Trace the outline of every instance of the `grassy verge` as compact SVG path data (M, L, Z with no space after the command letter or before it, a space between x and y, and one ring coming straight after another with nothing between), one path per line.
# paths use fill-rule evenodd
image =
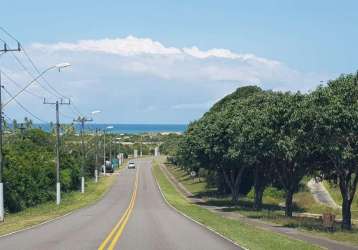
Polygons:
M252 209L253 205L253 194L249 193L246 197L242 197L237 205L232 203L229 197L220 197L209 195L208 197L207 194L212 194L212 189L208 192L206 188L205 178L201 182L193 180L185 171L168 163L168 170L191 192L196 196L208 199L205 205L222 206L234 206L234 207L222 210L229 212L237 212L250 218L260 219L278 224L284 226L304 230L317 235L340 241L352 243L358 245L358 228L355 224L352 231L349 232L340 230L340 223L335 224L337 229L335 232L329 232L323 227L320 219L312 218L306 218L299 216L295 216L291 218L284 216L284 209L278 205L284 202L283 192L271 187L267 188L265 191L263 199L263 209L260 211L256 211ZM303 185L300 191L294 195L295 212L300 213L304 212L309 213L315 213L320 214L327 211L335 213L340 218L340 210L333 210L316 202L309 191L307 187ZM334 198L340 197L339 190L329 187L328 187ZM354 211L351 213L354 215Z
M342 197L338 186L334 184L332 184L326 181L323 182L323 183L326 188L329 192L334 200L338 205L341 205L342 203ZM358 219L358 197L357 192L351 206L352 218L354 219Z
M178 193L165 176L160 169L157 162L153 165L153 173L157 180L165 196L169 203L182 212L196 220L214 229L220 233L233 240L241 245L250 249L319 249L319 248L304 242L290 239L285 236L259 229L238 221L225 218L208 210L194 204L188 202Z
M39 224L43 222L60 216L68 213L72 211L89 205L94 203L100 199L110 188L114 182L117 176L113 175L108 177L103 178L99 178L99 182L96 184L91 180L87 182L86 191L85 195L80 193L81 192L76 191L64 194L63 195L60 206L57 206L54 201L44 203L35 207L28 208L18 213L11 214L7 214L5 218L5 222L0 223L0 235L2 235L15 231L30 227Z

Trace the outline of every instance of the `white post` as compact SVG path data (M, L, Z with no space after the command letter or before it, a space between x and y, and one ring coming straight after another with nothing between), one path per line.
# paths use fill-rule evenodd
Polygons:
M156 157L159 156L160 152L159 154L159 147L155 147L155 152L154 156Z
M96 167L95 172L95 181L97 184L98 180L98 170Z
M4 221L4 203L3 196L4 198L3 193L3 184L1 181L0 186L0 221Z
M60 193L60 182L57 182L56 189L56 204L59 205L61 200Z
M85 191L85 181L84 177L81 177L81 193L84 193Z

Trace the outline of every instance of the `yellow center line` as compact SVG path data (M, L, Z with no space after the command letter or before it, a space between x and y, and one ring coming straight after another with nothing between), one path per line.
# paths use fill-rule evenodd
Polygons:
M130 215L134 207L135 199L136 199L138 183L139 175L139 170L138 168L136 175L136 177L134 185L134 191L133 191L129 206L128 207L123 215L118 222L114 227L106 238L99 247L98 250L104 250L106 246L109 242L111 239L113 240L108 248L109 249L113 249L124 229L124 228L128 221ZM114 235L116 236L112 239Z

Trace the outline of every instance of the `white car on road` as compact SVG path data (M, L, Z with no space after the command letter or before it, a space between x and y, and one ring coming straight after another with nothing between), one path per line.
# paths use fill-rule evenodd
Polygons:
M136 168L135 163L131 161L128 163L128 169L134 168L132 169Z

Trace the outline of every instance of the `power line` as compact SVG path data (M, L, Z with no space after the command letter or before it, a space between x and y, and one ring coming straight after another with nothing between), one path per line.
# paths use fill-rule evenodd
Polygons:
M14 36L4 28L0 26L0 30L1 30L12 39L17 42L19 46L24 53L24 54L31 65L38 74L40 74L40 71L32 59L29 55L26 50ZM45 90L50 94L56 97L58 96L62 98L69 99L68 97L60 92L50 84L48 80L43 76L40 77L53 92L50 91L46 88L39 82L36 79L36 82L40 84L38 85ZM34 76L14 53L12 53L17 62L21 65L21 66L30 76L30 77L34 78ZM74 113L74 114L82 116L82 112L80 112L76 105L73 104L73 101L70 106L70 107ZM73 118L68 115L62 113L63 116L67 117L72 119Z
M40 71L34 62L28 54L25 49L15 37L9 32L4 28L0 26L0 30L1 30L7 35L11 38L18 43L19 47L21 48L24 53L24 54L32 66L39 75L40 73ZM51 93L48 89L45 88L37 81L41 87L54 96L57 97L57 95L62 98L68 98L53 87L51 85L44 76L39 77L41 78L52 91L56 93L56 94ZM27 68L19 59L14 53L13 55L16 60L31 77L34 78L33 74L31 74Z
M0 30L1 30L7 35L11 38L18 43L20 42L13 36L4 28L0 26Z
M24 106L15 98L16 99L12 99L18 104L18 106L26 112L37 120L43 123L48 123L48 122L43 120L43 119L40 118L29 110ZM4 87L3 86L4 91L12 98L15 97Z
M51 90L55 92L58 96L62 98L69 99L69 98L61 93L51 85L45 77L41 76L41 78ZM32 66L39 75L40 73L40 71L33 61L24 48L24 47L21 46L21 48L24 53L24 54Z
M70 106L73 111L80 116L84 116L82 114L74 103L72 99L72 103L71 104L73 105Z
M13 52L12 54L13 56L17 62L28 75L33 79L35 78L34 73L33 75L30 71ZM36 81L42 89L43 89L51 95L55 97L57 97L57 95L53 93L48 89L43 86L37 79Z
M21 89L24 87L16 81L5 72L2 69L2 74L11 82L16 86ZM44 96L41 96L35 93L30 91L27 89L23 92L26 92L31 95L42 100L43 100Z
M61 111L59 111L59 115L60 114L65 117L71 119L71 120L75 118L74 117L67 114ZM56 109L54 108L53 108L54 110ZM70 104L69 106L71 106Z
M7 118L8 120L8 122L10 122L14 120L15 119L10 118L9 116L4 113L3 112L3 116Z

